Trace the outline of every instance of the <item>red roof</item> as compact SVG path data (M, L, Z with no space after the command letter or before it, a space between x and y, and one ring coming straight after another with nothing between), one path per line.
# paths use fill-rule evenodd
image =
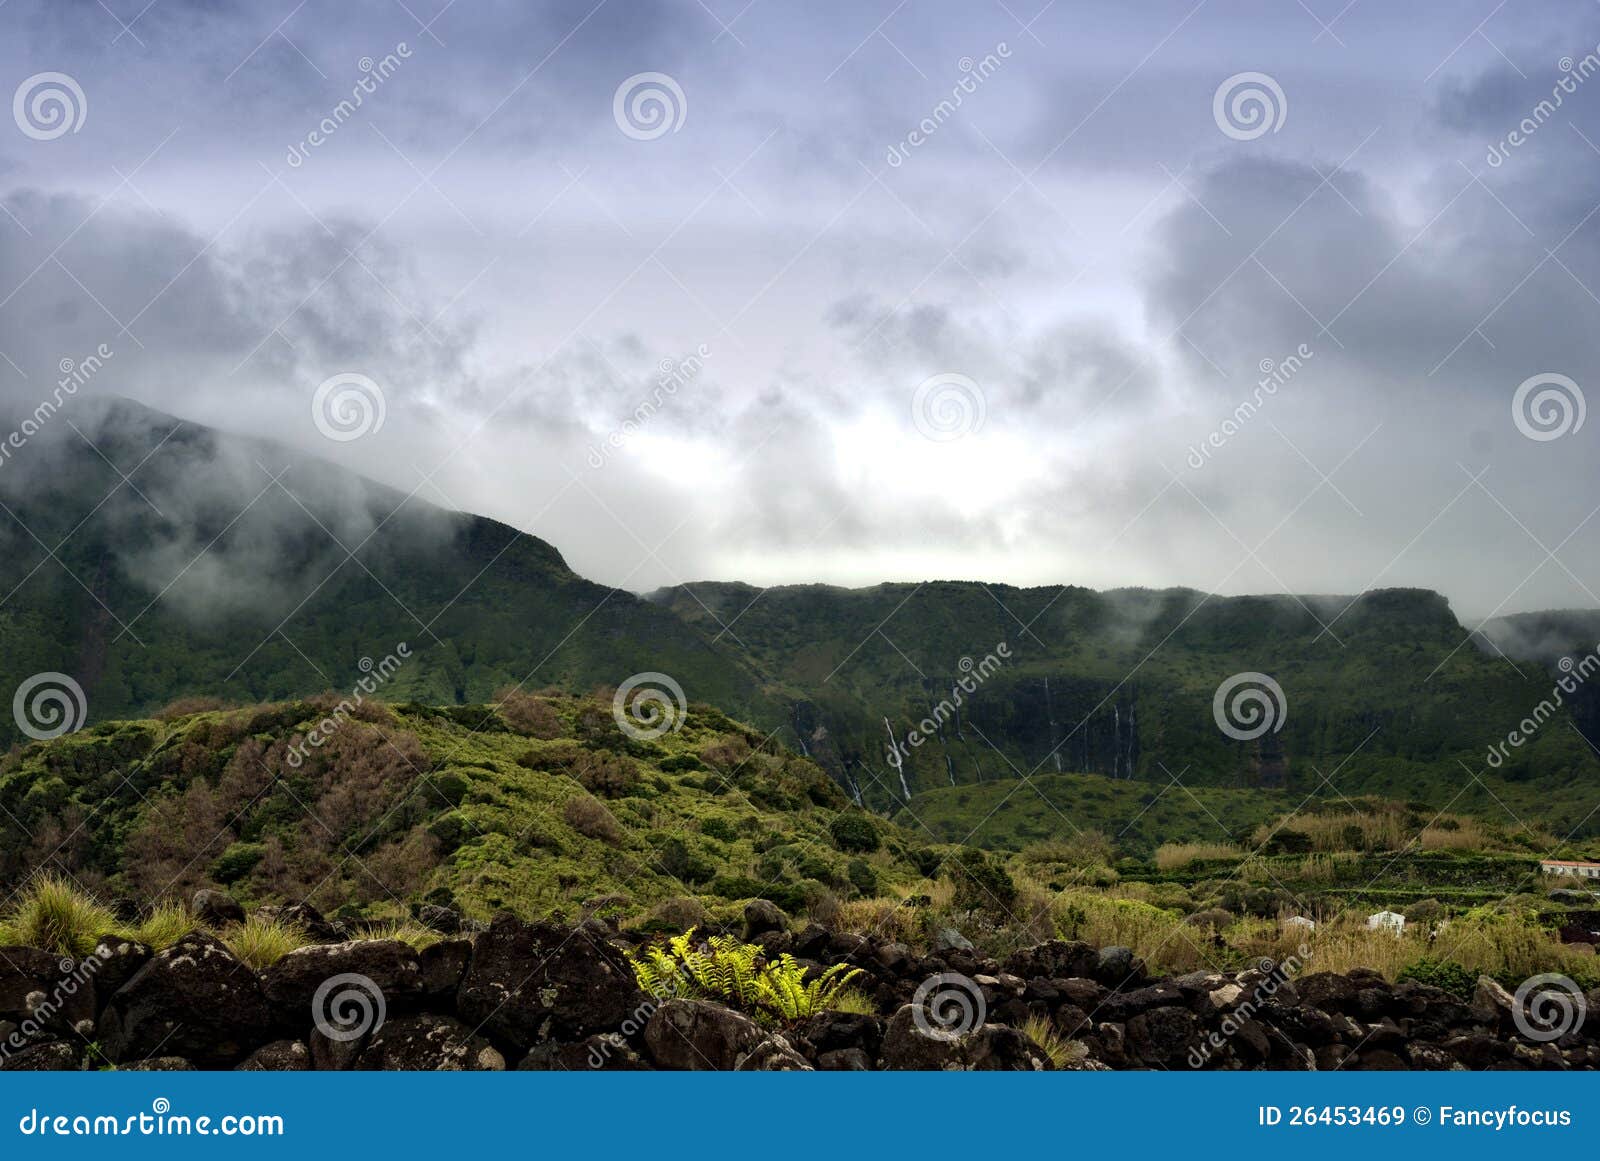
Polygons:
M1566 866L1600 867L1600 862L1546 859L1542 861L1542 865L1549 866L1555 865Z

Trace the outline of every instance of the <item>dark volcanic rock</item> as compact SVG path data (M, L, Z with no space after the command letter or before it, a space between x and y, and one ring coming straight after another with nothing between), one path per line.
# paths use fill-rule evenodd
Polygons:
M256 975L212 935L195 930L149 960L109 1001L99 1020L99 1037L112 1061L138 1060L162 1051L183 1057L203 1067L228 1067L263 1040L272 1021Z
M269 1043L257 1049L236 1067L238 1071L298 1071L309 1070L312 1065L310 1050L304 1042L296 1040L282 1040Z
M745 1058L768 1037L766 1031L748 1017L724 1007L706 1001L673 999L662 1004L649 1019L643 1035L650 1057L658 1068L693 1071L737 1069Z
M80 1067L79 1049L73 1044L60 1041L47 1041L32 1044L13 1052L0 1055L0 1071L73 1071Z
M196 892L192 899L191 910L197 922L206 926L216 928L235 923L245 923L246 915L242 906L228 894L217 890L203 889Z
M509 915L500 915L477 940L458 994L457 1007L462 1018L498 1042L525 1049L544 1039L578 1040L594 1032L616 1031L647 1002L620 952L585 929L567 930L547 924L528 925Z
M302 1028L320 1019L338 1025L368 1018L353 1011L348 1017L334 1006L353 1001L358 1008L377 1008L379 995L385 1010L403 1008L423 993L423 979L418 952L396 939L309 945L290 952L273 964L262 974L262 991L276 1020L288 1027Z
M751 942L764 933L785 931L788 923L787 917L776 905L764 899L753 899L743 907L744 926L743 935L746 942Z
M463 1023L450 1017L430 1014L416 1014L387 1021L373 1031L357 1065L362 1070L443 1071L503 1071L507 1065L503 1057L484 1037L473 1034Z

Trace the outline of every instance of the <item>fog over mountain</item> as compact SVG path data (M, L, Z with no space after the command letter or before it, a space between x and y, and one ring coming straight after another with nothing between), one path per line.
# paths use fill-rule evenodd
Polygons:
M1599 15L1578 2L1482 12L1415 4L1403 26L1379 8L1261 4L821 5L571 2L497 7L492 22L457 4L12 3L0 9L0 66L19 102L0 142L0 385L8 432L46 408L46 428L0 461L0 490L40 477L87 397L117 395L226 431L274 439L435 504L488 515L549 540L580 575L639 592L701 579L858 584L943 577L1035 584L1187 586L1225 593L1435 588L1463 618L1596 605L1595 424L1580 422L1600 317ZM316 422L319 386L340 375L382 395L358 439L329 439ZM81 125L57 135L24 100L41 73L64 73L80 90ZM1271 78L1272 131L1229 122L1225 83L1247 72ZM618 91L642 73L665 74L670 131L631 121ZM191 554L150 550L151 580L163 583ZM1569 377L1544 404L1518 386L1542 374ZM188 502L201 509L226 490L195 477Z

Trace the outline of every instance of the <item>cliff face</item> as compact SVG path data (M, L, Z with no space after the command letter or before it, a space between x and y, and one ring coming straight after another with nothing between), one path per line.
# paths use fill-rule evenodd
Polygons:
M746 656L790 707L784 724L860 800L887 809L934 787L1076 771L1165 784L1180 773L1185 784L1315 790L1335 767L1354 783L1418 797L1459 780L1461 762L1480 770L1486 750L1550 691L1537 666L1516 667L1475 646L1440 594L1421 590L1381 590L1354 597L1214 597L1188 590L1095 592L1069 587L1026 589L952 582L851 589L808 586L761 591L738 585L701 584L652 596L710 634L732 620ZM1526 754L1518 778L1561 780L1588 766L1569 730L1550 730ZM1217 715L1259 712L1271 719L1261 730L1242 720L1226 731ZM1578 698L1562 717L1596 717L1595 705Z

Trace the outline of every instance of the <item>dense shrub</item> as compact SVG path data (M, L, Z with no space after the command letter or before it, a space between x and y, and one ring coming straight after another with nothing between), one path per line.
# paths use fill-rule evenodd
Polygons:
M877 829L865 815L857 813L844 813L835 818L830 825L829 830L835 844L842 852L870 853L879 849L881 840Z
M610 811L597 799L588 795L580 795L568 800L563 809L563 817L570 826L584 836L620 846L624 836L620 825Z
M1401 982L1409 980L1439 988L1462 1000L1471 1000L1476 988L1477 974L1459 963L1424 957L1412 962L1402 969L1397 978Z
M1011 876L1000 863L978 849L963 846L944 863L954 889L953 905L959 910L983 910L1007 914L1016 903L1017 887Z

